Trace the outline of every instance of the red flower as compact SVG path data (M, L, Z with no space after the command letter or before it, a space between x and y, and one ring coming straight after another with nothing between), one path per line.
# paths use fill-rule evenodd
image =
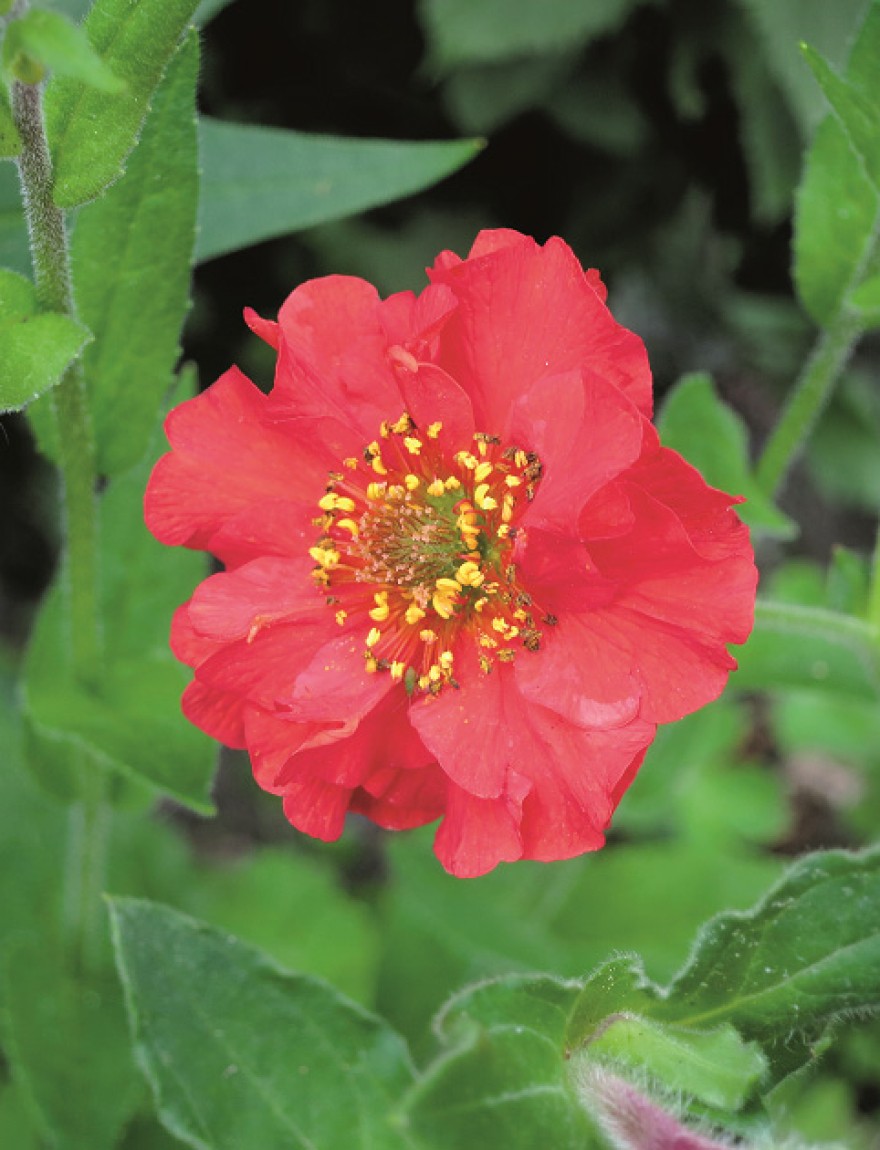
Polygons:
M596 848L659 723L675 720L719 695L734 664L724 645L745 641L751 626L756 577L747 530L729 508L734 499L710 487L677 454L661 447L651 423L651 380L643 344L610 317L601 281L557 238L542 246L516 232L482 232L466 260L442 253L421 296L402 293L383 301L366 281L334 276L305 283L284 302L277 324L246 313L249 325L279 353L274 389L267 397L233 367L203 394L172 411L165 426L173 450L157 463L146 496L146 522L161 541L210 551L227 569L206 580L176 615L171 639L176 655L196 671L182 704L192 722L230 746L249 749L258 784L282 796L286 815L301 830L329 841L340 834L349 809L392 829L441 819L435 851L448 871L470 877L517 858L556 860Z

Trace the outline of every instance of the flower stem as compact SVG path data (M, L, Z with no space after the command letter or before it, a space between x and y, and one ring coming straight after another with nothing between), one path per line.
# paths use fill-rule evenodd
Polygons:
M821 334L812 354L805 365L757 464L756 473L759 484L770 497L777 495L789 469L799 454L819 417L830 399L837 380L847 361L862 330L861 323L855 318L840 312L835 323Z
M102 663L98 579L98 511L96 493L96 459L84 372L78 361L68 368L52 396L61 485L65 545L62 576L67 608L70 669L76 681L87 691L98 688ZM23 146L17 162L34 269L38 302L42 310L75 316L65 219L52 198L53 172L45 130L40 85L15 81L12 86L12 111ZM99 959L100 891L104 883L106 809L103 770L84 751L82 755L82 799L71 813L66 905L71 949L76 966L92 969ZM17 4L17 14L27 5Z

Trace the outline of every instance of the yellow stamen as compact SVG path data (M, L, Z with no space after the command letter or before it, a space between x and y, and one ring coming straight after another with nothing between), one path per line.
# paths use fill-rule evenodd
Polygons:
M519 477L514 475L507 475L504 481L507 486L513 488L521 485L523 480Z
M501 516L504 523L509 523L513 516L513 512L515 504L515 497L509 493L504 495L502 502L502 509Z
M309 549L309 556L324 569L332 569L337 566L341 557L339 552L331 548L314 547Z
M335 620L338 625L342 626L347 618L347 612L343 609L339 609L335 614Z
M408 452L413 455L419 455L422 448L422 444L421 440L413 436L406 436L404 439L404 444Z
M498 504L496 500L488 494L489 490L489 485L485 483L481 483L475 488L474 495L474 501L478 507L484 510L492 510L497 508Z
M449 476L445 482L445 488L448 490L453 490L461 488L461 481L455 476Z
M437 636L436 632L428 628L421 630L419 634L421 641L428 643L434 642L437 640Z
M443 426L442 422L438 421L433 423L432 423L426 428L426 433L430 439L437 439Z
M387 475L388 473L387 469L384 465L379 457L376 456L372 458L371 465L375 473L381 475Z
M338 527L347 531L355 538L357 538L359 534L359 528L357 523L353 519L345 518L337 521L335 525Z
M419 486L421 481L418 476L410 473L405 476L404 481L404 485L408 491L415 491Z
M442 496L445 491L445 487L443 481L436 477L427 487L427 494L436 497Z
M387 498L397 501L400 501L404 499L406 494L404 486L399 484L393 484L388 487L386 492Z
M369 673L375 673L378 669L378 664L375 658L368 656L365 660L365 670Z
M406 610L404 614L405 621L410 625L414 625L425 617L426 612L416 604L411 604Z
M489 601L488 597L483 597L474 602L474 609L477 613L481 613L484 608Z
M391 678L396 681L402 680L406 669L406 663L399 661L393 661L390 668Z
M388 484L381 482L372 482L367 485L366 494L368 499L375 501L383 498Z
M480 483L487 479L494 469L492 464L488 461L484 461L477 466L474 472L474 478L477 483ZM485 444L480 441L480 447L484 448Z
M439 661L440 666L445 670L450 670L453 664L454 658L453 653L447 649L440 654Z
M379 642L381 638L381 632L379 628L374 627L370 629L366 638L366 647L371 648Z
M456 580L464 586L479 587L485 580L485 576L477 564L471 560L467 560L456 570Z
M391 425L391 430L396 434L402 435L409 431L413 428L413 422L409 414L404 411L395 423Z
M347 468L353 470L357 469L358 463L357 458L353 457L346 457L343 461L343 465Z

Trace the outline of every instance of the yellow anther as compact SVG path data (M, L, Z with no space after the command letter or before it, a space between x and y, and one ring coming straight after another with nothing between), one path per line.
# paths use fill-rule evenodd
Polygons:
M380 427L380 436L383 438L387 438L391 435L391 430L389 425L386 420L381 422Z
M436 613L443 619L450 619L454 613L455 604L452 598L452 593L444 590L436 592L432 597L432 605Z
M383 482L372 482L368 484L366 491L367 498L374 501L384 498L387 484Z
M426 628L420 631L419 636L421 640L426 643L431 643L437 641L437 635L435 631L429 628Z
M479 642L482 647L489 649L497 648L498 644L494 638L483 633L479 638Z
M413 421L408 413L404 411L395 423L391 425L391 430L396 434L404 434L413 428Z
M445 492L446 489L443 481L436 477L427 487L427 494L436 497L442 496Z
M337 498L336 494L332 492L327 492L318 502L318 506L325 511L331 511L335 509L337 505Z
M515 452L514 459L515 464L520 468L524 469L528 464L528 458L526 454L523 450L519 449Z
M371 457L379 456L381 451L378 441L373 440L365 449L365 455L369 455Z
M408 491L415 491L419 486L421 481L419 477L410 473L405 476L404 481L404 485Z
M356 507L354 500L346 496L338 496L336 500L336 509L348 513L354 512Z
M504 481L507 487L513 488L521 485L523 480L519 477L514 475L507 475Z
M410 625L414 625L425 617L426 612L420 607L413 603L406 610L404 614L405 621Z
M342 626L347 618L347 612L343 609L339 609L335 614L335 620L338 625Z
M464 586L477 587L481 586L485 579L485 575L480 569L477 563L471 560L467 560L456 570L456 580Z
M445 577L441 577L434 582L437 589L453 594L457 593L462 589L457 580Z
M430 684L430 680L427 675L421 675L418 680L418 685L422 690L426 690Z
M370 629L366 638L366 645L369 649L373 647L381 640L381 632L379 628L375 627Z
M506 632L507 624L503 619L499 617L492 618L491 627L497 632L503 634Z
M455 490L461 488L461 481L455 476L449 476L445 482L445 488L448 490Z
M439 657L439 665L445 670L450 670L453 664L454 660L453 652L446 650L441 653Z
M390 669L391 678L396 681L402 680L406 669L406 663L399 661L392 661Z
M474 472L474 478L477 483L480 483L487 479L494 469L493 464L487 461L482 461L476 468ZM485 448L485 444L481 441L480 446Z
M498 539L505 539L509 536L511 528L508 523L502 523L498 528L496 535Z
M343 459L343 464L347 469L355 470L358 466L358 459L354 457L347 457Z
M442 670L437 664L433 664L429 669L427 675L429 681L435 683L441 681L443 677Z
M419 455L422 448L422 441L416 437L412 436L405 436L403 442L408 452L412 455Z
M365 670L369 673L374 673L378 671L378 662L372 656L368 656L365 660Z
M480 461L471 453L466 451L460 451L453 456L457 462L469 470L475 470Z
M313 547L309 549L309 554L311 558L323 568L327 570L335 568L337 566L341 556L339 552L330 548Z
M497 508L498 504L496 500L488 494L489 490L489 485L485 483L481 483L475 488L474 495L474 501L478 507L484 510L492 510Z
M359 526L355 521L349 518L344 518L337 521L335 525L337 527L347 531L355 538L357 538L359 534Z
M504 523L509 523L513 516L513 512L515 504L515 497L509 493L504 495L502 502L502 509L501 516Z
M377 622L384 622L389 616L390 612L390 608L388 604L388 592L381 591L374 594L374 599L376 606L368 612L370 618Z
M441 421L437 421L428 425L426 432L427 436L432 439L437 439L441 430L442 430L443 425Z
M477 442L478 451L481 457L482 455L484 458L488 451L488 447L484 439L479 439Z
M477 613L481 613L486 605L489 601L488 597L483 596L474 603L474 609Z
M375 473L383 476L388 474L387 468L386 468L381 460L378 456L374 456L371 462L371 466Z
M405 489L403 485L397 484L392 484L387 489L387 497L392 500L399 501L403 500L405 497Z

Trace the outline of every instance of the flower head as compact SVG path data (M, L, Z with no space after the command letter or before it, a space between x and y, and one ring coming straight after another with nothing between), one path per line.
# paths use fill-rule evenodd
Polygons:
M503 860L564 858L602 846L604 830L660 722L675 720L719 695L734 664L725 644L745 641L751 626L756 576L747 531L730 508L735 499L709 487L677 454L661 447L651 423L651 379L643 344L608 313L601 281L557 238L542 246L516 232L481 232L467 260L441 253L420 296L402 292L383 301L364 280L334 276L305 283L285 301L276 323L246 312L250 327L278 351L274 388L266 396L233 367L203 394L172 411L165 426L172 449L156 466L146 496L146 522L160 541L209 551L225 565L176 612L172 648L196 674L183 699L184 713L203 730L234 747L248 748L259 785L282 796L286 815L301 830L327 840L338 837L349 809L392 829L441 820L435 848L446 869L460 875L482 874Z

